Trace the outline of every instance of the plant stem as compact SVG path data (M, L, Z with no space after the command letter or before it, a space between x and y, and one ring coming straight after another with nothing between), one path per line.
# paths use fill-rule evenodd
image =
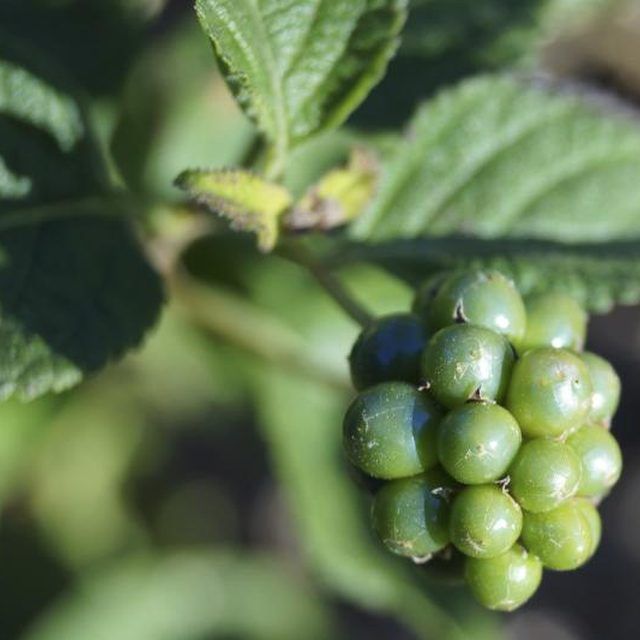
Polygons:
M358 302L352 296L345 288L340 280L328 269L314 258L308 250L298 243L292 241L281 247L279 254L306 269L315 279L318 283L351 318L358 324L363 327L369 324L373 319L371 314Z
M264 177L268 180L276 182L280 182L284 174L286 153L286 148L279 144L266 147L264 155L264 164L263 169Z
M264 361L281 366L285 369L343 391L350 388L344 372L330 366L325 362L312 357L303 339L296 333L250 302L226 290L201 284L178 265L168 275L168 283L172 299L178 304L178 308L197 326L250 354Z
M260 135L256 134L246 149L240 163L243 168L251 169L255 169L259 163L261 157L264 152L264 140Z

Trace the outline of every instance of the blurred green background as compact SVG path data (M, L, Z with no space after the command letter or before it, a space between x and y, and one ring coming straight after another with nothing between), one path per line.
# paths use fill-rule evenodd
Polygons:
M255 133L228 93L188 0L0 0L0 29L40 49L82 88L116 180L134 191L145 214L140 226L148 238L159 230L184 248L172 297L159 324L142 349L70 392L26 405L10 402L0 407L0 638L25 640L390 639L509 638L559 640L636 637L640 621L634 590L640 578L640 465L640 386L640 318L636 309L624 309L592 320L588 347L612 360L624 382L623 404L613 427L623 446L626 468L619 487L603 506L604 540L597 556L583 571L546 575L541 591L521 613L498 617L480 610L462 589L442 577L388 556L372 537L367 523L368 496L354 484L340 453L340 416L350 394L345 357L358 330L303 272L277 257L258 256L248 241L212 224L208 234L189 244L191 217L181 214L181 196L171 182L185 166L230 166L249 154ZM361 130L383 132L404 122L419 100L469 74L503 67L544 68L618 94L636 109L640 92L640 13L636 4L558 0L415 0L402 47L386 78L340 132L326 135L298 150L285 179L296 192L342 158ZM343 272L349 288L376 313L406 308L412 291L377 268L358 266ZM149 250L172 256L176 247L160 245Z

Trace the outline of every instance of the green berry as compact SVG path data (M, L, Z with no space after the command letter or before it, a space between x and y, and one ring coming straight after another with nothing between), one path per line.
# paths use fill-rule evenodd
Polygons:
M526 315L524 303L512 281L496 271L480 271L474 270L453 275L441 286L433 301L431 309L429 326L436 330L460 322L466 322L484 327L506 336L511 341L517 344L522 338L525 331Z
M567 445L574 450L581 464L582 476L577 495L588 497L600 497L607 493L620 477L622 466L622 458L620 448L617 442L610 432L598 425L585 425L567 439Z
M438 439L438 454L441 464L452 477L464 484L480 484L496 480L504 476L520 446L522 439L518 424L507 410L498 405L473 401L450 411L440 424Z
M492 610L505 611L512 611L522 605L535 593L539 586L542 578L542 564L540 560L517 543L505 553L494 558L488 559L468 558L466 562L465 577L471 591L480 604Z
M584 345L586 334L588 317L585 311L572 297L559 293L548 293L528 298L525 302L527 316L526 329L524 337L518 346L519 353L524 353L528 350L543 347L564 348L581 351Z
M372 513L373 526L380 539L393 553L414 558L425 558L445 547L449 543L448 524L449 506L446 499L446 487L441 474L432 471L420 476L391 481L387 483L378 491L373 502Z
M428 321L431 314L431 308L435 297L440 287L450 276L449 272L438 272L431 276L420 285L416 292L412 306L412 312L421 319L426 326L429 326Z
M497 485L477 485L464 488L455 498L452 505L450 519L450 535L452 543L463 553L469 556L479 558L491 558L506 552L518 539L522 526L522 511L514 500Z
M602 527L601 519L597 509L587 498L576 498L575 503L588 523L591 535L591 539L592 543L589 555L589 558L593 556L599 545L601 539Z
M346 413L343 426L344 447L351 463L372 477L387 479L402 478L418 474L437 464L437 427L441 417L441 412L429 396L408 384L400 382L380 383L361 393L353 400Z
M420 376L420 357L426 343L427 338L423 324L417 316L410 314L396 314L381 317L375 320L361 332L353 347L349 358L352 380L356 389L361 390L381 382L392 381L401 381L417 384Z
M509 470L510 483L509 491L524 510L532 512L542 512L552 510L577 492L581 477L581 468L580 461L572 449L565 444L542 438L529 441L522 446Z
M619 378L611 364L599 356L589 352L583 352L581 356L589 370L593 388L590 411L588 417L590 421L608 426L617 409L620 397L621 385Z
M588 369L579 356L564 349L542 348L526 352L515 364L506 400L506 406L512 413L518 422L525 437L551 436L556 437L582 424L589 410L592 388Z
M424 377L429 382L434 397L443 405L450 408L463 404L471 398L500 402L505 394L514 360L514 356L510 345L504 337L485 328L467 324L457 324L440 330L433 336L424 352L422 360L422 369Z
M574 499L562 504L553 510L542 513L525 513L522 532L522 540L528 550L539 557L545 567L559 571L576 569L587 561L591 555L594 544L592 533L592 526L585 514L583 506Z

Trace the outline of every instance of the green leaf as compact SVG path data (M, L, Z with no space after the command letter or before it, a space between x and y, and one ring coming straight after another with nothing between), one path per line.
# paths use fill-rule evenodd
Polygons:
M251 0L196 0L196 7L202 26L211 39L230 86L242 107L256 122L273 146L272 162L280 171L288 148L319 130L340 125L383 75L387 63L397 47L397 38L406 14L406 0L303 0L296 2L268 0L258 3Z
M605 313L617 304L636 304L640 302L640 242L569 245L531 240L476 240L465 238L449 238L437 239L424 238L379 243L372 245L351 245L330 260L336 266L364 261L380 265L416 287L429 275L437 271L486 267L498 269L513 278L524 295L548 291L561 291L572 295L591 311Z
M487 76L471 80L439 95L420 109L410 125L408 135L385 166L378 195L370 209L352 225L351 237L368 241L461 234L483 238L524 237L569 242L596 242L640 237L640 126L629 117L607 112L586 99L542 85L533 86L510 76Z
M285 226L292 230L328 230L345 224L353 220L363 212L373 197L377 182L377 159L363 148L357 148L352 151L348 166L334 169L326 174L314 185L307 192L286 217Z
M241 170L186 170L176 180L176 185L187 192L196 202L229 219L234 229L255 232L258 238L258 244L261 250L266 251L272 250L278 240L278 229L280 216L291 206L292 198L287 189L277 184L267 181L252 173Z
M136 556L124 559L84 580L65 598L61 600L23 636L23 640L66 640L88 638L95 640L157 640L161 638L176 640L199 640L206 637L236 637L251 640L322 640L336 636L327 617L325 608L305 584L284 570L282 564L265 555L248 553L202 550L155 556Z
M0 68L0 112L13 117L47 132L55 139L62 151L68 151L77 143L84 133L81 115L78 107L74 100L43 83L35 76L20 67L5 61Z
M27 400L49 391L61 391L139 343L158 315L162 297L160 282L148 264L124 219L130 212L130 203L109 190L107 172L83 113L74 95L59 77L5 43L0 41L0 400L14 395Z

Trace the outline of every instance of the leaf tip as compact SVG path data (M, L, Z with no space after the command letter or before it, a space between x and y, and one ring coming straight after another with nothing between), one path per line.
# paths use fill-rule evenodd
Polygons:
M232 169L217 169L213 170L195 169L188 169L177 176L174 183L179 188L185 191L191 199L199 205L228 219L233 229L256 233L259 250L266 252L272 250L278 239L280 217L291 206L292 198L288 190L282 186L268 181L249 171Z

